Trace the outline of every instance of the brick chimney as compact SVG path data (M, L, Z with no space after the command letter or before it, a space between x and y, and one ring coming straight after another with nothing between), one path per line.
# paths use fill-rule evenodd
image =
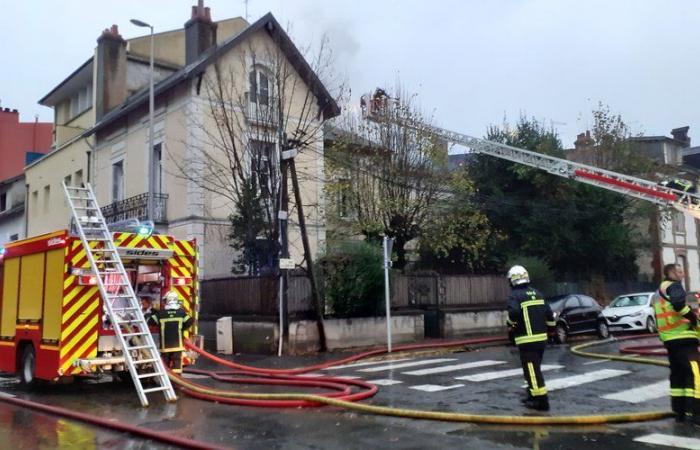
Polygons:
M126 42L119 33L117 25L112 25L110 29L105 29L97 40L96 63L96 115L97 121L108 112L125 101L127 97L127 69Z
M198 0L198 5L192 7L191 19L186 22L184 26L185 30L186 64L189 64L198 59L203 53L216 44L216 33L217 25L212 21L211 16L210 8L203 5L204 0Z
M582 150L587 149L593 147L594 143L589 130L584 133L578 134L576 139L574 143L575 150Z
M689 126L681 127L670 130L672 135L675 140L676 140L684 143L684 147L690 147L691 138L688 136Z

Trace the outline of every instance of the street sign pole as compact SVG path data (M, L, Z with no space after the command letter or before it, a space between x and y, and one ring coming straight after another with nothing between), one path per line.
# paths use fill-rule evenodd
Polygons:
M385 304L387 328L387 349L390 354L392 351L392 329L391 322L390 299L390 285L389 270L391 266L391 255L393 243L393 238L385 236L383 238L383 265L385 273Z

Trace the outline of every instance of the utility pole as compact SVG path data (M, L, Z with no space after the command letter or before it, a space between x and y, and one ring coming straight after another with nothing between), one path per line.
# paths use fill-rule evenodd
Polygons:
M307 266L307 272L311 286L312 296L314 302L319 338L319 342L321 351L326 351L326 340L325 331L323 323L323 310L314 272L314 268L312 255L309 243L300 190L295 165L295 161L292 156L289 162L289 166L291 173L292 183L297 211L301 237ZM293 151L296 156L296 150Z

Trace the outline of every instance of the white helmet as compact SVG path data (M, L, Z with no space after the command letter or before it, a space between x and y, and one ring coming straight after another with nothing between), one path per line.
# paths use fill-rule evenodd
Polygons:
M168 309L179 309L180 307L180 302L178 294L174 291L169 291L164 297L166 305L165 308Z
M507 274L507 276L512 286L516 286L530 283L529 275L527 271L524 267L519 265L514 265L516 266L511 267Z

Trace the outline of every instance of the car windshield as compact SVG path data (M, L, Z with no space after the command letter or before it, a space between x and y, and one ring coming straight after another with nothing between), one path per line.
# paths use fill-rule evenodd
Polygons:
M610 305L610 307L620 307L641 306L645 305L647 301L647 295L639 295L637 296L621 296L615 299Z
M567 295L556 295L558 296L554 296L546 298L546 300L549 304L551 309L555 311L561 310L563 307L565 300L570 297Z

